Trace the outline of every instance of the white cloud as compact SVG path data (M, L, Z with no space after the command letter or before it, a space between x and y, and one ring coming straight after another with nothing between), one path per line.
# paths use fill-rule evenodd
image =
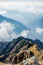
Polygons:
M22 36L26 38L26 36L27 38L30 32L29 30L23 30L20 34L20 36Z
M43 28L36 28L36 33L41 34L43 33Z
M0 11L0 14L4 14L8 11Z
M14 31L15 27L14 24L12 24L9 22L4 21L0 23L0 40L8 41L14 39L12 38L16 37L16 33Z
M43 13L43 2L3 2L5 3L1 2L0 3L0 9L5 10L15 10L27 12L39 13Z
M15 25L9 22L5 21L4 21L0 23L0 41L8 41L13 40L13 39L18 37L21 36L26 37L24 38L28 37L28 36L30 32L30 30L24 30L19 33L21 34L16 34L15 29Z

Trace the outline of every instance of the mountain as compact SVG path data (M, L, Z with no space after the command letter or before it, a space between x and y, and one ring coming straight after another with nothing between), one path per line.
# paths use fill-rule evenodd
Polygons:
M34 56L36 58L38 59L36 60L42 60L43 58L42 59L43 55L43 52L41 48L40 50L40 47L36 44L40 43L38 41L40 40L34 40L22 37L18 37L17 39L13 39L13 41L9 42L8 43L3 49L2 51L1 49L0 56L0 62L9 63L17 64L23 62L21 61L25 60ZM37 42L39 43L36 43ZM17 59L18 59L18 60L17 61Z
M8 41L6 42L11 41L15 38L15 39L20 36L28 37L27 36L29 35L30 31L30 29L26 26L18 21L15 20L10 18L5 17L1 15L0 16L0 41ZM25 33L23 36L24 31ZM5 33L6 33L6 34L5 35Z
M21 32L23 30L31 30L29 28L18 21L14 20L10 18L8 18L4 16L0 15L0 23L4 21L12 23L15 25L15 31L17 34Z
M43 43L39 40L38 39L34 40L22 37L17 37L19 38L12 40L14 41L8 42L8 44L6 46L4 45L5 43L2 45L5 46L4 48L0 54L4 54L12 50L17 44L20 44L18 43L23 41L23 43L22 44L26 41L23 40L30 41L30 43L34 44L38 44L36 45L41 49L43 49ZM16 50L15 52L17 52ZM22 45L22 46L23 46L24 45ZM5 53L4 52L5 50Z
M2 41L4 42L0 41L0 53L8 43L9 42Z
M35 41L33 42L37 44L39 48L43 49L43 42L39 41L41 40L35 39L37 40L33 40Z

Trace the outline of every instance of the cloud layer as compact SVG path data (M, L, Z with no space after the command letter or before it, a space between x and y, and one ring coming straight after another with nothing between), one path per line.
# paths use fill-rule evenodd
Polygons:
M0 14L4 14L8 11L0 11Z
M15 25L12 23L5 21L4 21L0 23L0 41L9 41L20 36L27 37L28 37L28 36L30 32L29 30L24 30L19 33L21 34L16 34L15 29Z
M5 3L1 2L0 3L0 10L6 10L4 11L9 10L15 10L27 12L39 13L43 13L43 2L3 2Z
M43 28L36 28L36 33L41 34L43 33Z
M40 0L13 0L11 1L18 2L26 2L33 1L31 2L35 1L34 2L38 1L39 3ZM2 2L6 1L5 2L7 1L8 2L12 0L1 0L1 2L4 1ZM42 2L43 2L43 0L41 0Z
M16 35L13 30L14 28L15 30L15 28L14 24L9 23L9 22L4 21L0 23L0 40L6 40L4 41L8 40L12 40Z
M22 36L26 38L26 36L27 38L30 32L29 30L23 30L20 34L20 36Z

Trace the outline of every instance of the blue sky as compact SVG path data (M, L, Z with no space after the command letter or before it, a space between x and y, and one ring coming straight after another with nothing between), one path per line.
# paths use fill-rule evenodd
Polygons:
M12 3L11 0L6 0L8 1L4 0L3 1L1 0L0 5L0 15L10 18L11 18L18 21L28 27L31 31L32 32L28 35L28 39L29 38L35 39L39 39L39 40L43 41L43 0L29 0L31 1L27 0L21 0L23 1L17 0L12 0ZM26 34L30 32L28 30L27 32L25 31L21 32L23 33L19 33L22 34L22 37L23 36L27 36L27 35ZM4 21L3 25L5 23L6 26L7 21L6 24ZM23 34L24 32L26 33L24 34ZM9 26L11 26L10 24ZM16 1L16 2L15 3L15 1ZM25 3L25 1L26 1L26 2ZM14 25L14 22L13 23ZM12 28L11 27L11 29L12 29ZM12 35L13 35L13 34L12 33ZM16 34L15 35L16 37Z

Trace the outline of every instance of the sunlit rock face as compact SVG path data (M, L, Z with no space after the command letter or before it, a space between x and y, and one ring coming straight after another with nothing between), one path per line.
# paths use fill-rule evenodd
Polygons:
M30 65L28 64L40 64L39 61L43 61L43 50L39 49L41 48L37 46L39 45L33 43L33 40L22 37L17 37L19 38L15 39L12 41L8 43L7 44L4 48L5 49L1 50L0 54L1 52L0 58L0 62L3 62L8 64L8 63L16 65L14 64L20 64L21 65L26 64ZM30 43L30 41L31 41L31 42ZM43 63L42 62L42 64L43 64Z

